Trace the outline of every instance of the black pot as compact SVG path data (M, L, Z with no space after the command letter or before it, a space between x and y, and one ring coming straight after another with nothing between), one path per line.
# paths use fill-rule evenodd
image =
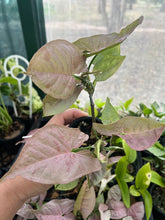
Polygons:
M152 213L153 211L153 216L155 220L165 220L165 212L164 212L156 205L155 201L158 200L160 203L161 198L165 198L164 197L161 192L159 193L158 191L159 198L156 199L154 196L154 192L156 189L157 188L162 188L158 186L154 184L153 184L150 189L150 192L152 196L153 202L153 209Z
M13 160L19 149L21 144L16 145L16 143L20 141L21 140L23 135L25 135L25 125L20 119L16 119L14 120L18 121L21 125L22 126L20 132L14 137L7 139L0 139L0 168L4 168L3 169L9 166L9 165Z
M32 130L39 127L41 122L42 116L43 115L35 115L32 119L26 118L16 118L13 120L18 120L22 125L23 127L19 134L15 137L10 139L0 139L0 169L4 170L1 173L3 174L4 171L5 170L11 167L13 163L16 159L18 157L19 153L24 145L23 143L17 144L17 143L22 140L22 136L25 136Z
M160 136L159 140L160 144L164 146L165 148L165 135L161 136Z
M8 152L9 154L13 154L17 153L17 148L13 147L13 145L14 147L16 143L21 140L22 137L25 133L25 124L19 119L14 119L14 121L18 122L20 125L21 126L20 129L19 133L16 134L16 136L9 138L0 139L0 150L1 154L3 152Z
M95 143L96 142L95 138L91 137L92 123L92 117L88 116L86 117L81 117L77 119L70 123L69 127L74 128L79 128L81 132L82 131L84 133L89 135L89 139L85 142L87 145L91 145ZM96 123L102 123L100 119L96 118Z

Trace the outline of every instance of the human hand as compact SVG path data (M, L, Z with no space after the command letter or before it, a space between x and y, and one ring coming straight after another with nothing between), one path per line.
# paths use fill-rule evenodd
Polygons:
M15 178L11 179L6 178L3 182L3 180L0 183L0 213L2 213L3 219L12 219L12 218L15 214L20 207L21 209L21 207L25 201L32 197L43 193L48 190L51 186L52 185L48 185L35 182L31 181L20 176L16 176ZM79 117L88 116L88 114L78 109L69 109L59 114L52 117L48 123L45 126L52 124L61 125L67 125ZM1 201L2 198L3 201ZM7 211L10 210L10 212Z
M42 184L30 181L19 176L19 180L16 182L22 182L23 187L23 191L22 188L20 193L20 189L19 191L19 195L21 193L21 197L22 197L25 199L27 199L33 196L38 195L47 190L52 186L50 185ZM60 125L67 125L69 124L76 119L84 116L88 116L88 114L87 113L82 111L78 109L69 109L65 111L52 117L49 121L45 126L53 124ZM25 189L26 186L26 191Z

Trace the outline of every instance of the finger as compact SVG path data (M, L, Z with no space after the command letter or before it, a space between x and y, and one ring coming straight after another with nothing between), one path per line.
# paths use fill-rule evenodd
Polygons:
M85 112L78 109L68 109L68 110L64 112L63 117L64 121L64 125L65 125L69 124L76 119L84 116L88 116L88 113Z
M48 125L52 124L61 125L66 125L70 123L76 119L84 116L88 116L88 114L87 113L82 111L78 109L69 109L65 111L64 112L54 116L53 117L47 124Z

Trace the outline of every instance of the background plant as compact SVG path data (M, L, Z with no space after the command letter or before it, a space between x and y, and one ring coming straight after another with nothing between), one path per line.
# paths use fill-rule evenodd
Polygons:
M8 134L13 123L13 121L12 117L11 117L9 112L5 105L3 98L2 93L0 93L0 105L1 103L0 110L0 126L2 133ZM12 84L16 84L17 82L16 80L11 77L1 77L0 80L0 90L3 91L3 94L6 94L6 92L8 89L7 87L4 91L3 83L7 83L10 82Z
M24 80L21 84L22 95L20 95L19 90L18 84L17 80L11 77L6 77L4 71L3 64L4 66L4 60L6 59L0 59L0 80L1 78L0 84L1 82L0 86L1 94L3 95L4 103L7 105L11 105L11 101L14 101L18 110L19 117L20 116L23 114L28 115L29 113L29 99L28 101L29 93L29 82L26 80ZM42 101L39 96L36 89L33 86L32 89L32 113L36 113L41 111L43 106ZM7 64L9 69L11 69L16 64L14 59L10 59ZM18 68L14 68L14 75L19 78L19 74L22 74L22 70Z

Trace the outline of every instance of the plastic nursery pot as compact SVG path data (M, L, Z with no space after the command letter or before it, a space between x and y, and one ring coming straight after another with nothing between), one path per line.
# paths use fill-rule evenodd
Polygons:
M157 219L160 220L165 220L165 188L162 188L156 185L152 185L150 190L151 196L152 194L153 204L153 216L155 220Z
M15 127L11 134L13 135L5 137L3 138L1 134L0 141L0 168L6 168L10 166L20 148L21 144L16 145L16 143L22 139L22 136L24 136L26 131L25 130L25 126L23 122L19 119L14 119L15 124L14 122Z
M3 152L8 152L9 154L13 154L17 153L18 149L18 147L15 147L15 144L22 139L22 136L25 135L25 125L23 121L17 118L16 117L13 121L13 125L10 133L7 137L7 135L3 137L1 134L0 139L0 150L1 154Z
M92 117L90 116L86 116L88 117L81 117L73 121L69 126L69 127L74 128L79 128L81 132L82 131L84 133L89 135L89 138L87 142L86 143L85 141L86 145L94 144L96 140L94 140L96 139L91 137L92 123ZM100 119L96 118L96 123L102 123Z
M164 135L160 137L159 140L160 144L162 144L165 148L165 135Z

